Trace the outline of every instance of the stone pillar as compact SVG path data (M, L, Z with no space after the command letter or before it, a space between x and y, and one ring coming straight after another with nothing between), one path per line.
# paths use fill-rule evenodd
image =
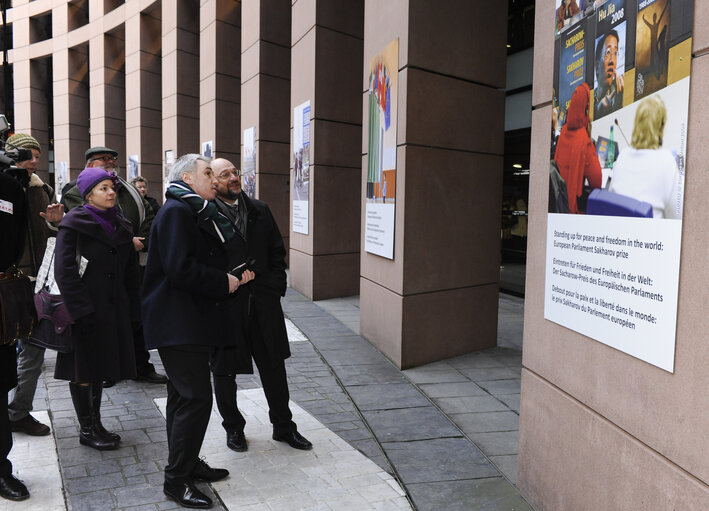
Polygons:
M161 11L159 7L141 12L137 8L126 17L126 147L125 164L128 168L128 158L133 155L137 155L139 159L139 172L149 183L150 195L162 202L162 154L161 77L162 61L161 57L162 39L160 35L161 27Z
M361 144L362 100L361 96L364 4L363 0L335 4L329 0L296 0L292 6L291 93L290 123L293 124L293 108L310 100L309 232L305 235L294 231L290 224L290 253L291 285L312 300L359 294ZM295 180L291 175L291 189ZM291 144L291 156L295 150Z
M90 144L89 129L89 84L88 61L88 44L81 44L70 49L66 47L57 48L52 54L53 76L54 149L55 171L58 164L65 161L69 174L69 180L74 179L84 167L85 162L84 153ZM54 8L52 13L54 38L66 37L70 27L75 22L74 17L78 16L77 12L62 6Z
M49 142L48 132L49 112L50 107L47 88L51 88L51 63L47 58L31 59L29 50L30 40L30 17L13 21L13 49L9 58L13 65L15 113L14 125L11 130L16 133L28 133L35 137L42 148L40 160L37 166L37 173L45 182L49 182L48 164Z
M54 134L55 164L66 161L69 172L69 179L75 179L85 165L85 151L90 146L89 127L89 82L88 59L88 44L83 44L70 49L64 49L53 53L54 81Z
M396 175L396 211L393 261L361 250L361 333L403 369L496 345L503 154L507 3L501 2L394 0L385 3L366 0L364 46L364 104L366 106L370 60L393 40L399 38ZM367 161L365 153L362 174L362 232L367 228L364 216ZM368 152L368 114L364 109L363 152Z
M200 141L213 141L216 156L228 159L234 163L236 167L240 167L240 81L241 3L235 0L209 0L202 3L200 10Z
M283 237L287 250L289 246L289 151L290 101L290 50L291 0L242 0L241 44L241 132L251 127L255 128L256 178L256 196L268 203Z
M173 150L175 158L187 153L200 153L199 131L199 3L192 0L178 0L165 5L162 14L162 104L163 150Z
M675 26L692 21L688 8L694 7L693 34L685 48L670 48L670 66L683 59L691 68L688 112L686 165L677 311L674 369L673 374L544 318L549 186L554 50L555 1L536 1L535 14L534 77L529 196L529 226L518 466L518 488L534 509L637 509L660 511L671 509L700 510L709 509L709 434L709 408L704 390L709 384L709 344L706 339L709 322L706 307L706 283L709 278L709 254L705 244L706 222L705 203L709 185L709 173L705 172L709 149L706 139L705 119L709 116L709 102L704 91L704 77L709 78L709 23L709 3L685 2L684 21L680 15L670 21ZM668 108L668 114L680 115L685 106L680 102ZM596 297L614 301L600 285ZM632 126L624 131L631 138ZM654 219L647 222L679 221Z
M91 146L105 146L116 150L119 154L120 174L125 178L127 163L126 146L125 141L126 137L125 54L125 25L120 25L110 33L100 33L90 38L89 43L89 62L90 102L90 132Z

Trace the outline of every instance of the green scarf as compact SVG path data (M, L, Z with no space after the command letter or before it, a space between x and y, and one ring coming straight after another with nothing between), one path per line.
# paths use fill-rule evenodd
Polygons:
M220 212L214 203L204 199L197 194L189 185L182 181L171 182L166 191L166 197L180 200L188 204L200 220L210 221L214 227L216 234L219 238L224 243L234 237L235 233L233 225L229 219Z

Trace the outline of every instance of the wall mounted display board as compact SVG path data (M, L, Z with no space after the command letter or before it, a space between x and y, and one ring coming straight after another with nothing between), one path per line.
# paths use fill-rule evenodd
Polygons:
M309 228L310 150L310 100L294 107L293 130L293 158L292 181L293 185L292 220L293 231L302 234L309 234Z
M241 172L241 186L245 193L251 198L255 198L256 180L255 170L256 166L255 139L255 127L251 127L243 131L243 162Z
M399 42L397 38L370 60L368 104L368 146L365 217L365 251L392 259L394 254L396 187L396 153L398 82L398 54Z
M579 5L576 0L557 0L553 92L552 134L545 284L545 318L670 372L674 370L674 361L684 188L694 0L587 0Z

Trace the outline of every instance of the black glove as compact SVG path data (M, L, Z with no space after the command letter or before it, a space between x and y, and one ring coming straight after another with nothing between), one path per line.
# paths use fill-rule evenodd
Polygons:
M73 333L77 336L82 337L86 337L92 335L96 330L96 320L95 313L91 313L87 315L77 319L73 325Z

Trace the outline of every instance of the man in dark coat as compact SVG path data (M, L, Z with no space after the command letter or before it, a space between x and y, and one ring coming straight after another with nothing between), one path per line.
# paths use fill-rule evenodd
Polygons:
M0 496L12 500L22 500L29 497L29 493L24 484L12 475L12 464L7 457L12 447L12 435L8 415L7 392L15 387L17 381L16 364L16 345L0 345L0 393L4 394L0 398ZM20 259L24 242L24 230L26 218L26 201L23 189L17 180L4 172L0 172L0 230L3 234L3 242L0 246L0 271L4 271Z
M122 178L118 177L117 201L122 213L132 224L134 233L133 244L135 249L139 254L141 269L144 265L145 252L151 226L155 215L155 211L140 193ZM142 324L137 321L133 337L137 375L136 380L157 384L164 384L167 380L165 376L156 372L154 365L149 362L150 355L145 346ZM99 167L109 171L119 172L117 163L118 153L114 150L106 147L96 146L88 149L85 154L87 168ZM63 190L62 195L62 203L66 206L67 211L82 204L83 200L74 181L74 185ZM105 388L111 386L115 383L109 380L103 383Z
M293 448L307 450L312 448L312 444L298 432L289 407L289 394L284 360L290 356L286 327L280 301L286 290L285 257L285 247L278 228L267 204L261 201L249 198L241 189L240 173L227 159L216 159L211 163L218 181L216 205L233 223L239 236L244 239L248 248L248 261L257 278L242 291L248 294L248 315L245 339L236 349L221 349L217 351L213 367L217 405L224 420L223 425L227 433L227 446L236 451L247 451L247 443L244 434L245 419L237 408L235 375L242 372L244 352L247 357L252 356L258 368L265 395L269 406L269 415L273 428L273 439L287 443Z
M143 318L147 347L158 349L169 379L166 420L169 454L165 474L164 493L186 507L211 508L212 500L194 486L195 479L212 482L228 477L228 470L211 468L198 457L213 407L209 362L215 347L233 343L233 337L224 325L224 301L242 285L254 278L249 270L239 279L228 273L231 267L230 247L235 237L233 226L217 209L211 201L215 198L217 183L207 158L189 153L177 159L172 165L168 179L167 200L157 215L150 234L149 253L142 290Z

